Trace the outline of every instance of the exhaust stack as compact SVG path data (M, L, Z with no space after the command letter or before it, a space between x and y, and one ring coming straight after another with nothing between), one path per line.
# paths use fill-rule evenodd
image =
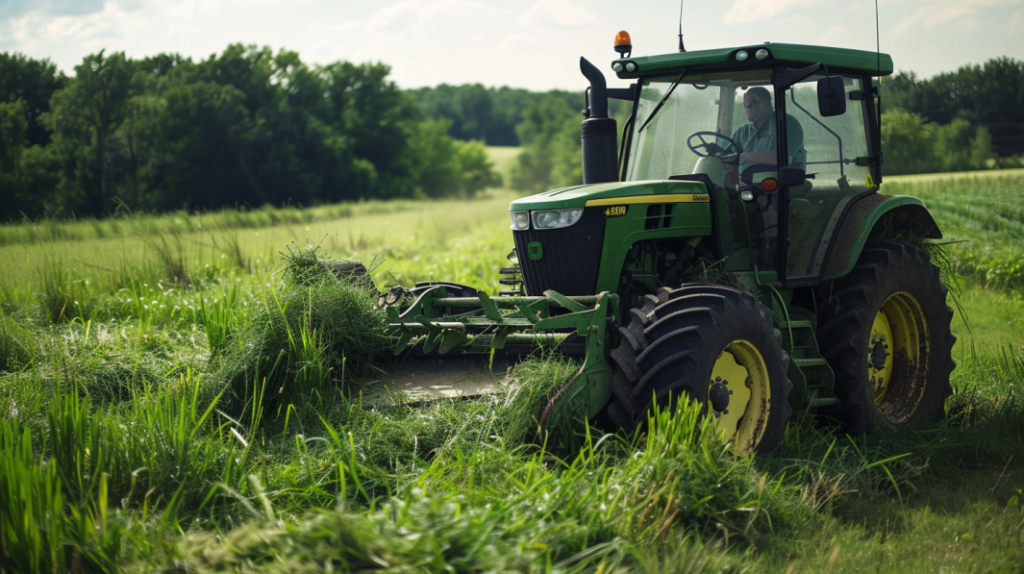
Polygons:
M608 116L607 86L603 74L589 61L581 56L580 63L581 72L590 81L589 116L581 124L583 184L614 182L618 181L617 122Z

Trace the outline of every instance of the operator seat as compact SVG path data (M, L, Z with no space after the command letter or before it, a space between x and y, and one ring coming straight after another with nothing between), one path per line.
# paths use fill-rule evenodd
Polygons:
M713 184L717 187L725 187L726 175L722 160L716 157L700 157L695 164L692 173L695 174L706 174L710 179Z

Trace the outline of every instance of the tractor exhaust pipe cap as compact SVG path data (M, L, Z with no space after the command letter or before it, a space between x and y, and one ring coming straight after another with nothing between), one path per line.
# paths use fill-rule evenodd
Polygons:
M581 125L583 184L614 182L618 180L618 161L617 128L616 121L608 116L607 86L604 76L592 63L581 57L580 62L581 73L590 81L589 116Z
M580 68L582 73L590 83L590 118L608 118L607 89L605 77L597 67L583 57L580 57Z

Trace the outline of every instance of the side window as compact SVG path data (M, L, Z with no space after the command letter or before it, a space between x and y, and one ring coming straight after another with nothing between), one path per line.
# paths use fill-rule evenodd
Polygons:
M846 114L823 118L818 112L816 82L822 76L813 76L791 88L787 94L786 108L791 127L795 121L802 132L802 144L807 174L815 174L812 187L819 191L837 191L844 192L849 189L858 189L862 191L874 184L868 177L870 171L867 166L856 166L856 158L869 156L865 125L865 112L863 101L849 100L849 94L863 89L860 78L843 78L848 101ZM796 143L790 133L790 148L796 147ZM793 164L798 163L795 156Z
M800 159L806 163L806 173L812 177L804 185L790 188L789 221L789 236L791 243L788 253L787 276L793 278L818 276L841 213L856 196L875 187L869 167L857 165L856 158L869 156L866 124L867 100L850 99L850 94L864 89L861 78L843 78L847 101L847 111L839 116L823 117L819 114L816 82L823 76L813 76L787 90L785 106L789 122L788 134L790 147L799 147L804 151L801 158L793 157L794 166Z

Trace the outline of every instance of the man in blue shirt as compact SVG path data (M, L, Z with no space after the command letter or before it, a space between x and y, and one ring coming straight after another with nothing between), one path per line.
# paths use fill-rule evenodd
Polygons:
M730 166L737 166L737 170L742 176L744 169L757 164L777 165L777 139L776 118L769 91L761 86L748 89L743 99L745 112L749 121L736 129L732 138L740 147L740 153L722 157L723 162ZM787 160L789 165L806 169L806 154L803 148L804 142L803 129L795 118L787 114Z

